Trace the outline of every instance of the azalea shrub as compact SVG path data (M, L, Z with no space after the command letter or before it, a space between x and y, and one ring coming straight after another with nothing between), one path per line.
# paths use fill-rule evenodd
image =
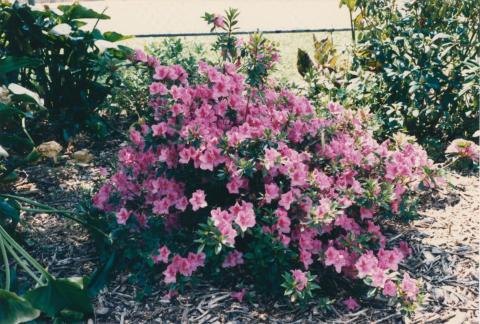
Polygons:
M412 251L404 241L392 247L382 232L381 225L385 220L407 221L416 216L415 195L420 189L435 186L436 173L424 150L405 136L399 135L378 144L367 126L371 117L366 111L346 109L336 103L316 108L305 98L285 89L269 86L267 82L249 82L248 71L242 75L242 65L229 63L213 66L200 60L195 81L190 80L187 72L180 65L165 65L153 56L137 51L137 62L150 71L151 82L149 86L151 117L130 130L130 144L119 151L117 169L95 194L93 202L97 209L96 222L105 224L113 240L112 246L121 266L132 271L138 280L143 281L158 274L169 289L168 298L200 277L232 287L234 297L241 300L252 286L260 293L287 295L292 302L304 301L314 296L342 297L352 294L344 304L354 310L359 301L376 296L395 298L409 309L420 293L416 281L407 274L400 276L398 266Z

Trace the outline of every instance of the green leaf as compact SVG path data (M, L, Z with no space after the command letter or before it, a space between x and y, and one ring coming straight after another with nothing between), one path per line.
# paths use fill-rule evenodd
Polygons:
M35 103L40 106L43 107L40 96L36 93L17 84L13 83L12 83L8 85L8 88L13 95L15 99L18 99L26 102Z
M40 310L33 308L31 304L26 300L18 296L14 293L4 290L0 289L0 323L6 323L13 324L22 323L34 320L36 318L40 315Z
M99 13L91 9L85 7L77 3L71 5L61 5L57 7L65 14L61 18L67 18L66 22L71 19L110 19L110 17L104 14Z
M9 203L6 199L0 198L0 220L3 219L11 219L14 223L18 223L19 222L20 214L19 210L17 209Z
M103 38L108 41L113 42L115 42L132 38L134 36L123 35L119 33L112 31L108 31L104 33L103 34Z
M4 104L0 102L0 125L8 124L12 122L12 118L13 119L22 114L23 114L23 112L9 105Z
M433 42L434 42L438 39L447 39L452 37L453 36L443 33L439 33L435 35L431 40Z
M308 72L308 71L312 69L314 65L308 53L299 48L297 54L297 69L301 76L304 77Z
M53 27L49 32L50 33L57 36L66 36L71 34L72 32L72 28L69 24L63 23L62 23Z
M345 4L350 11L354 11L356 6L356 0L340 0L340 7L341 7Z
M7 158L9 155L7 151L0 145L0 158Z
M104 264L93 273L88 280L87 286L88 292L91 297L96 296L101 289L105 286L109 278L116 260L116 254L117 253L113 252L106 263Z
M0 74L7 73L18 70L22 68L33 68L37 67L42 64L42 60L38 58L22 57L18 57L8 56L0 59Z
M42 286L30 291L25 294L25 298L34 306L50 316L54 316L61 311L66 309L83 313L84 314L89 314L93 313L93 307L89 296L83 285L83 278L58 279L50 278L47 286Z

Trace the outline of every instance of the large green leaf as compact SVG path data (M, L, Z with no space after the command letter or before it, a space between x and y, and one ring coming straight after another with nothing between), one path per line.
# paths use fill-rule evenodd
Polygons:
M14 99L22 100L22 101L26 102L35 103L39 106L43 107L43 104L41 99L39 95L36 93L17 84L12 83L8 85L8 88L13 95L12 95Z
M93 307L90 299L86 291L83 286L83 279L74 278L66 279L58 279L50 278L48 284L37 288L26 293L25 298L34 306L50 316L54 316L61 311L67 309L73 311L80 312L87 315L93 313Z
M4 290L0 289L0 323L16 324L30 321L36 319L40 314L40 310L33 308L31 304L26 300L18 296L14 293Z
M38 66L42 64L42 60L38 58L23 57L19 57L7 56L8 57L1 58L0 61L0 73L6 73L18 70L22 68L33 68Z
M105 286L108 281L114 267L116 259L116 254L114 251L110 256L107 262L100 267L89 277L87 281L88 281L87 285L89 294L91 297L96 296L101 289Z
M85 7L77 3L76 3L72 5L61 5L57 8L63 12L64 12L64 17L68 19L110 19L110 17L106 15Z

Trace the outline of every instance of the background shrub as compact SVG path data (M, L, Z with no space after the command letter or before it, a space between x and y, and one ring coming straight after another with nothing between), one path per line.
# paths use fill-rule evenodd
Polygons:
M97 109L109 93L116 67L126 56L128 49L120 46L115 46L112 42L124 39L124 36L114 32L101 33L98 29L88 30L80 29L86 24L83 19L110 19L107 15L95 12L78 4L58 6L60 14L47 8L41 11L34 10L27 5L14 2L13 4L2 2L0 6L0 55L3 61L8 60L12 63L7 71L1 71L0 78L2 84L17 83L36 93L41 97L46 108L42 117L36 121L42 124L48 123L52 125L51 129L60 130L63 137L67 139L86 126L101 133L105 129L97 113ZM38 127L39 133L47 130Z
M453 0L439 2L432 0L407 2L402 9L397 6L395 1L383 0L379 1L349 1L349 5L359 13L352 23L357 33L356 45L353 50L349 66L343 70L337 65L333 66L336 72L341 71L332 81L325 83L330 86L336 82L342 86L329 93L319 80L326 80L323 72L318 69L306 78L312 85L313 96L326 94L346 104L359 105L370 108L378 117L381 126L377 134L384 139L399 130L404 130L416 137L434 159L443 159L445 148L451 140L458 138L472 139L473 133L478 129L479 107L479 86L478 81L480 70L478 59L479 47L477 22L479 17L476 1L470 0L465 1ZM326 51L325 46L321 46L319 51Z

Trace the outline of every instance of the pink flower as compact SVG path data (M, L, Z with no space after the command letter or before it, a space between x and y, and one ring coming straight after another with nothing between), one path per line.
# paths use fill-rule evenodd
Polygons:
M395 283L390 280L387 280L384 285L383 292L384 295L386 296L395 297L397 294L397 288L395 284Z
M165 198L162 198L164 199L154 201L153 204L153 210L152 208L153 213L160 215L165 215L169 213L170 202L169 199Z
M282 194L279 202L278 205L282 207L286 210L289 210L291 205L292 204L294 200L294 196L293 191L289 191L289 192Z
M136 49L135 52L135 60L141 62L147 62L147 56L145 52L139 49Z
M236 212L234 213L236 216L234 220L236 224L240 226L241 230L244 232L249 228L254 226L256 223L255 214L253 209L253 205L251 203L247 203L242 201L242 205L237 208L233 208ZM234 207L238 205L238 203L237 203Z
M163 272L164 276L164 282L167 284L174 283L176 282L176 278L177 270L176 266L172 263L173 264L168 265L165 271Z
M246 289L244 288L239 291L231 293L231 297L241 303L242 302L246 292Z
M276 224L276 226L279 232L282 233L290 233L291 229L290 227L291 225L291 221L287 213L281 213L279 216L278 213L279 210L277 210L276 214L278 217Z
M228 253L222 264L223 269L224 268L228 268L235 267L235 266L243 264L244 262L242 253L236 250L234 250L229 253L229 255Z
M183 275L184 276L189 276L193 273L193 269L188 259L175 255L173 259L172 264L174 264L179 273Z
M138 146L143 146L144 141L143 140L142 134L138 131L134 129L133 128L130 132L130 138L132 142Z
M377 268L378 269L374 270L372 274L371 273L372 285L375 287L383 287L384 284L387 278L383 269Z
M153 82L149 87L149 91L151 95L155 95L159 94L160 95L164 95L168 93L168 91L165 85L161 83L157 82Z
M349 265L349 257L348 252L340 250L338 250L333 247L330 247L326 250L325 255L325 265L328 266L333 265L335 268L336 273L340 273L342 269L342 267Z
M311 264L313 264L312 253L304 249L301 249L300 252L299 257L300 255L300 260L305 268L306 269L308 269Z
M205 263L205 259L206 257L205 253L201 252L199 253L195 253L189 252L188 255L188 260L190 264L192 271L196 271L198 267L203 267Z
M344 110L344 108L339 104L334 102L330 102L328 105L328 108L331 114L337 115L343 112Z
M162 246L158 251L159 254L152 257L155 264L160 262L167 263L168 263L168 258L170 254L170 250L166 246Z
M242 188L247 188L248 186L248 181L247 179L243 179L235 176L232 176L230 180L226 187L227 187L228 192L232 194L239 194L239 189Z
M219 28L223 28L224 26L224 17L222 15L218 15L218 14L214 16L213 21L214 26Z
M211 217L213 221L215 226L217 226L221 223L225 222L227 223L231 223L234 217L227 211L223 211L219 208L217 208L211 210Z
M192 195L192 197L189 201L192 206L192 210L195 211L199 210L199 209L207 207L207 203L205 199L206 197L204 191L199 189L200 190L196 190Z
M372 219L374 215L374 211L371 209L369 209L362 207L360 209L360 215L362 220L368 219Z
M445 153L450 154L458 154L459 156L469 158L476 162L480 161L480 147L476 144L474 142L462 139L455 139L446 149Z
M109 198L110 200L110 194L111 186L109 185L103 185L93 198L93 202L95 207L96 207L103 210L107 209Z
M281 156L281 155L277 150L269 148L266 148L265 151L264 161L264 165L265 169L269 170L271 168L280 160Z
M419 288L418 288L415 280L411 279L408 273L404 273L403 279L401 284L401 288L402 290L405 294L407 298L414 301L416 299L419 292Z
M175 208L181 211L185 211L188 205L188 202L187 197L183 196L177 200L175 204Z
M265 184L265 200L267 203L271 203L271 201L278 198L280 193L280 189L275 183Z
M394 271L398 271L398 264L403 260L404 256L401 251L397 248L393 250L386 250L382 248L378 251L377 257L378 257L379 264L378 264L381 269L390 269Z
M189 148L182 148L179 153L179 158L180 156L179 162L183 164L185 164L189 163L190 159L193 159L197 156L195 148L191 147L187 147Z
M209 148L199 157L200 167L200 169L213 171L213 168L221 162L219 150L216 148Z
M298 163L293 166L294 170L293 171L290 175L291 181L291 185L293 186L302 187L306 185L308 176L308 170L307 166L302 163Z
M360 306L356 300L350 296L350 297L343 301L343 303L349 311L353 311L357 310Z
M125 225L131 214L131 211L127 211L125 208L121 208L119 212L118 211L116 215L117 223L121 225Z
M167 123L163 122L160 123L155 125L154 125L151 127L153 136L164 136L167 132L168 131L168 127Z
M373 254L374 253L369 252L360 256L360 257L355 264L355 268L356 268L358 272L357 276L361 279L372 274L377 268L378 264L378 260L377 259Z
M158 80L162 80L167 78L169 73L169 68L165 66L158 66L156 67L155 68L155 73L153 76L154 79Z
M223 221L216 225L220 232L222 236L222 243L228 246L233 246L235 243L235 238L237 235L237 231L232 227L231 223L224 221Z
M301 291L307 286L308 282L308 278L305 272L302 271L298 269L291 271L293 279L294 279L296 288L297 291Z

